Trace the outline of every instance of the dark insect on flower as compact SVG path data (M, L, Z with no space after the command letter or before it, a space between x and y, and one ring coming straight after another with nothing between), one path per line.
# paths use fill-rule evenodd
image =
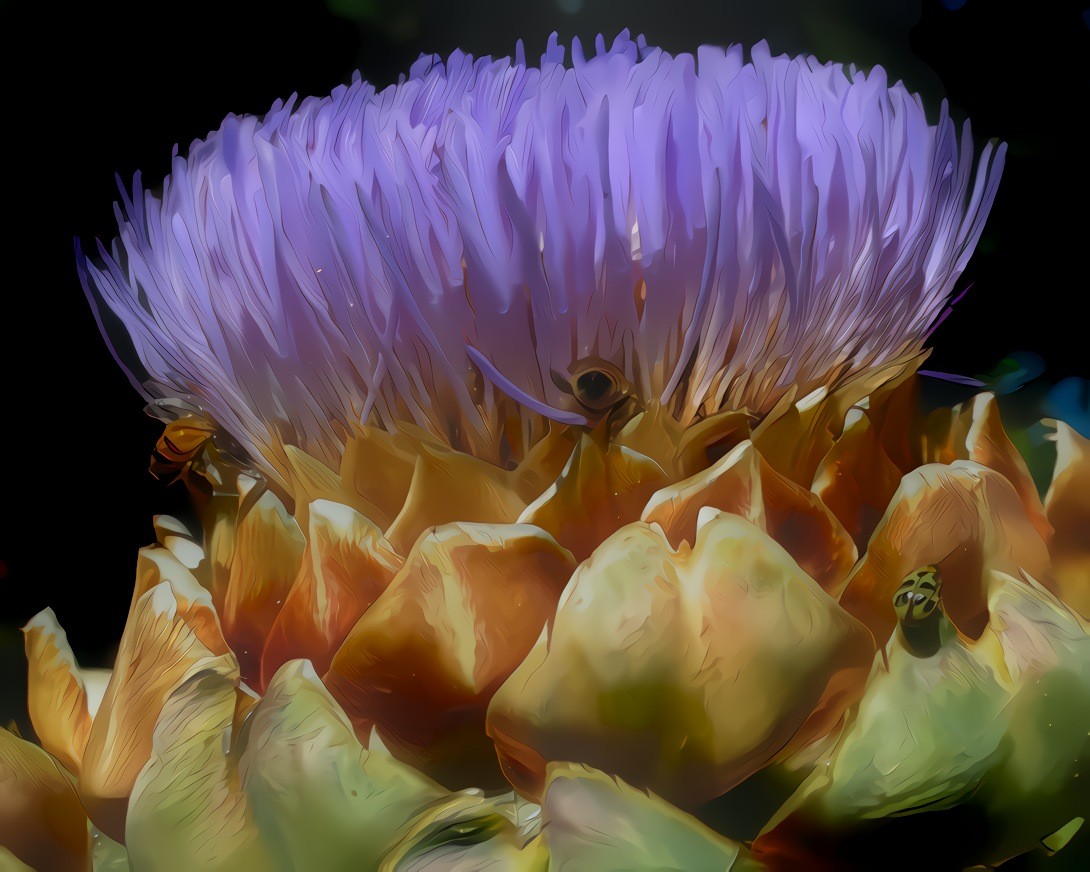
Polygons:
M903 580L894 597L894 606L899 620L908 624L919 623L931 616L940 605L942 583L938 568L933 565L928 565L911 573Z
M161 399L147 407L147 413L165 423L164 431L157 441L149 462L149 470L154 477L171 482L181 481L189 491L199 511L207 508L213 501L234 501L239 495L239 476L244 475L255 480L255 486L249 489L247 505L258 499L265 489L263 477L252 465L236 440L220 428L211 423L198 405L189 399Z

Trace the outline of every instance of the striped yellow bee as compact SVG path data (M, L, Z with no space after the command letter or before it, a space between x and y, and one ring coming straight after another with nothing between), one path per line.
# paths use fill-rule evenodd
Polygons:
M164 422L164 431L157 441L148 467L155 477L173 482L181 479L195 496L207 497L222 493L237 495L236 479L239 472L258 476L244 459L244 453L235 440L208 420L199 408L181 400L160 400L147 408L148 413Z
M899 620L904 624L911 625L920 623L932 616L941 604L941 594L942 582L938 568L934 565L927 565L908 574L900 584L893 599L894 607Z

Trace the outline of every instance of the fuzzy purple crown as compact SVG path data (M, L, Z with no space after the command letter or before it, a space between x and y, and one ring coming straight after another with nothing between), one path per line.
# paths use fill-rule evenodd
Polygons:
M969 128L959 138L945 108L932 126L919 99L876 67L870 74L809 58L773 57L762 42L746 61L739 46L674 56L623 33L588 59L574 40L570 67L554 34L538 68L513 58L421 57L407 79L379 91L359 79L326 97L276 103L264 117L234 116L175 162L159 196L137 185L118 210L119 236L97 261L79 258L86 288L122 319L145 371L147 397L191 396L275 476L270 447L289 443L333 464L353 424L415 422L460 448L494 459L503 455L513 417L531 442L551 421L586 423L589 415L561 385L578 360L594 357L614 366L644 402L665 404L683 424L725 406L765 411L791 386L808 391L919 350L946 306L992 206L1005 148L986 145L975 172Z

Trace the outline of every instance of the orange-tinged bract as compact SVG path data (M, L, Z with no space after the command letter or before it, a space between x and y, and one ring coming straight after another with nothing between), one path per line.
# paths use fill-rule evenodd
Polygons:
M1053 573L1059 593L1084 619L1090 620L1090 531L1087 524L1090 517L1090 441L1062 422L1057 425L1057 454L1056 471L1046 498L1048 520L1055 530L1050 549L1053 557Z
M1053 532L1045 514L1041 500L1025 462L1011 442L1003 428L995 395L982 392L968 402L950 410L941 410L933 414L925 424L923 460L948 464L956 460L970 460L981 464L1001 474L1013 486L1021 501L1026 515L1046 542Z
M357 731L366 736L373 724L386 745L425 772L458 786L473 786L475 780L494 787L500 774L487 772L490 760L494 767L495 753L484 732L484 713L493 694L526 655L538 637L574 567L572 557L541 529L527 525L488 525L461 523L436 527L420 538L386 591L355 625L333 660L325 680L334 696L357 722Z
M37 666L28 675L28 710L40 743L71 773L78 775L91 726L86 688L65 633L58 623L52 609L46 609L30 621L24 628L27 659Z
M319 672L324 672L351 628L387 587L403 562L373 523L350 507L320 499L309 506L309 535L300 570L268 632L262 655L262 686L281 665L291 659L309 659Z
M908 572L923 565L937 565L946 579L944 599L948 616L961 632L978 638L987 620L985 579L993 569L1017 576L1024 572L1039 580L1047 577L1049 569L1048 546L1024 512L1016 489L998 472L970 461L956 460L950 465L928 464L906 475L871 540L870 547L848 581L841 598L842 605L870 627L878 639L887 639L896 622L891 595Z
M237 661L218 631L218 623L207 592L194 583L187 588L184 583L163 581L140 596L124 633L110 682L90 730L79 774L79 794L90 818L102 831L117 841L124 842L127 799L137 776L149 758L156 721L167 697L193 674L214 666L237 676Z
M643 521L659 524L669 541L677 547L682 541L695 542L699 514L709 507L745 517L776 540L814 580L827 590L835 589L847 575L857 558L855 545L840 523L815 494L780 475L766 463L748 439L736 447L709 468L686 480L653 495L643 513Z
M85 816L71 781L53 758L39 747L22 739L5 729L0 727L0 865L6 868L7 857L36 870L50 869L59 872L82 872L87 869L90 859L90 845Z
M296 578L306 542L297 522L270 490L259 497L246 514L239 518L235 528L229 580L222 609L224 631L232 641L238 656L242 678L253 686L260 683L261 654L269 628L281 610Z
M652 460L623 445L602 445L599 439L584 435L557 481L526 509L519 518L520 522L537 525L549 532L579 560L587 558L597 545L613 532L639 517L639 508L653 492L667 480L666 473Z

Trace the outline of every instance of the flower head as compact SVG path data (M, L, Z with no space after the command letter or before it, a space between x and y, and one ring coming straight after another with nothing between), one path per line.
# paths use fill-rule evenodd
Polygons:
M98 263L80 258L86 287L121 319L139 358L148 397L189 397L238 440L268 477L286 483L285 446L294 446L335 468L357 425L415 423L453 447L502 465L522 458L553 421L586 425L628 396L643 408L662 406L683 425L725 407L765 413L792 387L802 396L917 351L943 311L991 208L1004 150L986 145L974 178L969 130L959 140L944 107L937 125L929 124L920 100L877 68L868 73L806 57L775 57L760 43L747 63L739 46L673 56L625 33L587 59L575 40L570 67L554 36L536 68L516 58L421 57L405 80L380 91L359 79L324 98L277 103L264 117L233 116L179 157L158 195L137 184L118 211L120 234Z
M0 859L84 868L94 833L94 862L151 869L342 868L841 868L847 860L927 866L937 849L919 830L958 833L942 865L992 864L1039 846L1059 851L1083 823L1090 667L1087 527L1090 444L1056 421L1057 465L1043 499L988 393L921 419L913 390L922 348L974 246L995 192L1003 149L986 148L973 181L971 141L945 115L931 127L918 100L883 75L733 49L672 57L624 35L568 69L554 41L536 69L517 59L422 58L408 79L380 93L358 81L325 99L276 106L264 119L234 117L177 163L160 196L140 191L126 201L113 251L81 264L88 288L121 318L168 424L151 469L178 470L195 498L201 530L160 515L154 546L141 550L129 619L101 696L48 609L26 625L30 715L42 747L0 734L0 778L12 799L0 811Z

